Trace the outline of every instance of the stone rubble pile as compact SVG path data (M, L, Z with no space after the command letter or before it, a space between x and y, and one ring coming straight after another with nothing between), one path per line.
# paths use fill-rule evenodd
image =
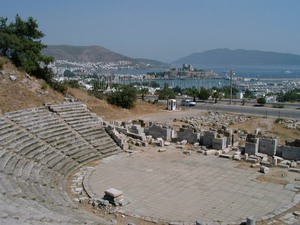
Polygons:
M194 127L209 127L216 128L227 127L232 124L239 123L243 123L250 119L252 117L247 116L235 115L221 113L215 112L209 112L205 114L205 115L197 117L184 117L178 121L183 122L189 124Z

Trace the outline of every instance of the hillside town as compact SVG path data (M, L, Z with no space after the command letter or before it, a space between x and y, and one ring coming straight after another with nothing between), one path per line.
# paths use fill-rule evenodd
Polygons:
M235 99L243 99L246 91L250 91L256 97L264 96L268 102L275 103L277 102L278 93L285 93L299 87L300 83L300 79L283 79L249 78L240 76L233 71L232 77L229 76L230 70L225 76L221 76L217 73L211 70L205 70L196 68L189 64L183 64L181 68L172 68L168 69L164 68L156 72L150 72L154 69L152 64L138 63L133 63L132 61L102 62L93 63L91 62L86 63L80 62L72 62L65 60L57 60L48 66L53 70L56 75L56 79L60 81L69 80L77 80L84 87L88 90L92 88L92 82L95 80L106 86L110 92L113 84L128 84L133 83L140 88L147 87L152 95L157 90L163 87L164 83L168 83L171 88L175 88L177 86L181 88L189 88L194 87L198 89L210 85L218 88L230 85L231 81L233 87L240 91L232 97ZM150 87L151 80L160 84L160 87Z

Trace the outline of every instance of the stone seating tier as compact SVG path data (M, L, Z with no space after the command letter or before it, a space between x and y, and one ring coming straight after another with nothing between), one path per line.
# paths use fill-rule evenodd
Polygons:
M66 223L75 224L83 224L87 222L91 224L107 223L103 219L94 217L94 216L80 210L67 194L67 178L76 170L86 163L117 153L121 150L113 141L103 128L101 120L87 110L86 105L79 103L69 103L71 104L54 105L32 109L23 110L7 113L0 117L0 214L7 213L6 219L0 218L0 222L4 224L15 223L27 224L35 223L39 224L42 220L48 224L62 224ZM13 215L18 215L18 222L13 221Z

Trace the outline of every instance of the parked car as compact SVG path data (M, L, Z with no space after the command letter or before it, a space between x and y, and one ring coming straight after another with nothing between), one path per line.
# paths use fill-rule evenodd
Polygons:
M196 104L197 103L189 99L184 99L181 101L181 105L184 106L195 106Z

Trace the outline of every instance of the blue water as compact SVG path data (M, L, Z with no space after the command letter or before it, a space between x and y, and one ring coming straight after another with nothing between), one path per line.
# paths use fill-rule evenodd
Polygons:
M221 67L215 66L208 67L210 66L204 66L200 67L206 70L212 70L217 73L221 76L225 76L225 74L229 72L231 68L232 69L234 70L237 77L259 78L300 78L300 65L298 66L293 65L293 66L289 65L267 66L266 65L262 66L244 66L238 65L240 66L235 66L229 67L225 66Z
M227 86L230 84L230 80L225 79L230 70L233 69L235 72L235 77L253 78L262 79L267 79L272 81L272 79L285 78L300 78L300 66L287 66L283 65L277 66L239 66L241 65L229 67L225 66L197 66L198 69L211 70L219 75L219 79L164 79L156 79L155 81L159 83L162 88L166 82L173 87L178 86L182 88L194 87L198 88L202 87L207 88ZM148 72L155 72L166 71L168 68L150 68L146 70L125 70L116 72L119 74L131 74L138 75L145 74ZM134 82L134 80L131 81Z

